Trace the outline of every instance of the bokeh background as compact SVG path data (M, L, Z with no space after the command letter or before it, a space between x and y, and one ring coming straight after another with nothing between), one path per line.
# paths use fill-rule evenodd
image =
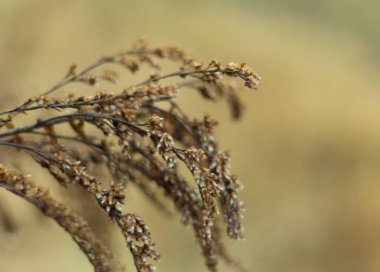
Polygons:
M200 104L198 96L182 92L179 101L186 109L200 115L208 111L220 121L218 136L222 147L233 152L233 169L246 186L241 195L246 205L245 221L246 239L240 242L226 240L231 253L250 271L327 271L380 271L380 57L379 0L358 1L246 0L194 0L190 1L98 0L0 0L0 108L4 109L46 89L59 80L73 62L84 66L100 56L127 48L139 37L145 37L154 45L175 44L192 50L199 59L205 61L216 58L228 61L246 62L261 74L263 80L259 91L246 90L242 96L247 107L243 120L237 123L231 122L224 105ZM14 272L23 271L91 271L90 266L66 233L38 214L33 207L2 191L0 195L3 205L12 212L12 218L18 227L16 233L10 234L0 230L0 271ZM150 204L141 205L141 196L131 193L128 197L129 209L143 216L150 227L162 256L158 271L206 271L190 230L183 228L176 218L170 219L160 215ZM38 177L36 167L29 162L19 161L20 168L28 169ZM122 241L118 245L125 262L131 262ZM223 265L220 271L232 271Z

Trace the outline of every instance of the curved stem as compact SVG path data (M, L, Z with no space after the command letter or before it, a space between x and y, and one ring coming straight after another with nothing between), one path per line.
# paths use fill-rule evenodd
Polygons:
M5 132L0 134L0 138L7 137L27 132L40 128L58 124L77 119L87 120L88 121L92 121L98 119L106 119L112 121L121 123L126 125L137 132L143 135L147 135L147 131L141 128L141 124L137 124L129 122L123 119L116 118L111 115L101 114L88 112L86 113L76 113L64 115L59 116L44 120L39 120L33 125L23 127L9 130Z

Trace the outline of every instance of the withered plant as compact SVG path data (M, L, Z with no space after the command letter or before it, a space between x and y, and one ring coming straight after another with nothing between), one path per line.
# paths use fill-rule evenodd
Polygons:
M146 196L147 200L152 201L164 210L168 202L162 202L163 197L171 200L175 209L181 216L183 224L191 226L202 251L207 266L210 271L216 271L219 257L229 263L233 263L221 241L222 225L218 217L223 217L227 235L235 240L243 238L242 213L242 202L237 195L242 186L230 171L229 153L219 151L214 131L217 122L207 115L200 119L193 118L183 112L175 100L180 89L193 89L201 94L203 98L214 101L225 98L229 104L234 120L241 116L243 106L236 92L241 85L255 90L261 78L244 64L230 63L224 66L220 61L212 60L207 66L197 62L185 51L176 47L149 47L145 41L139 41L130 50L102 58L81 71L74 64L62 80L50 89L11 109L0 112L0 146L2 155L14 149L27 153L63 187L78 186L82 188L82 193L92 196L95 205L99 206L119 228L133 257L137 271L153 271L155 262L160 258L148 228L141 217L131 212L124 212L125 191L130 186L137 186ZM112 265L114 256L96 236L82 216L52 198L45 189L33 182L27 174L0 164L0 186L33 204L47 216L53 219L70 234L91 263L96 271L115 271L121 269ZM114 65L121 65L134 74L143 66L151 67L156 71L143 81L115 93L98 90L93 96L82 96L76 93L58 97L58 91L72 83L83 83L98 89L98 83L102 81L116 83L118 76L114 70L108 68ZM103 176L95 176L94 165L105 165L113 181L109 183L100 180ZM163 73L160 64L164 58L180 66L175 72ZM39 119L33 118L17 126L16 118L34 111L40 111ZM184 164L192 175L192 182L185 179L186 174L181 172L179 164ZM52 112L46 117L46 111Z

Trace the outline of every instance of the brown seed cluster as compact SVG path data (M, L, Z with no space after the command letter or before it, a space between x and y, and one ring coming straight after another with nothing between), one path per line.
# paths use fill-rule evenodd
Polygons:
M147 262L148 259L152 259L156 261L160 258L154 247L156 245L151 241L149 228L141 218L133 214L127 214L119 218L118 218L117 222L126 238L128 248L129 248L133 255L135 265L138 271L151 271L155 270L155 266L151 263Z
M243 229L241 221L243 205L238 195L241 186L236 177L230 172L229 154L219 150L214 131L217 122L207 115L200 119L195 119L184 113L175 100L179 91L186 88L195 90L208 100L226 99L235 119L241 117L243 106L236 92L240 85L232 79L240 79L245 87L257 89L260 77L244 64L231 63L225 66L215 59L205 66L191 57L186 51L173 46L153 48L144 41L139 41L129 50L102 58L80 71L74 64L62 80L41 95L29 99L14 108L0 112L0 146L5 151L14 148L29 154L63 186L77 185L93 198L95 203L114 221L119 228L133 257L137 271L153 271L159 256L147 225L140 217L130 212L124 213L128 206L125 202L128 186L135 186L145 194L147 200L166 213L172 213L172 207L181 214L182 222L191 226L205 258L206 264L210 271L216 271L219 258L230 264L234 264L221 241L221 223L220 218L224 218L226 232L230 238L239 239L243 237ZM115 83L118 79L118 74L107 66L120 65L133 73L139 72L144 65L155 71L146 79L116 92L99 91L98 87L105 81ZM14 186L2 186L33 203L43 211L40 205L34 203L24 191L15 188L24 182L23 176L3 167L0 171L0 176L7 185L13 179ZM65 97L52 95L75 82L84 83L96 89L93 96L81 96L74 93ZM20 113L47 110L54 112L50 117L33 120L22 126L16 126L15 121ZM109 271L113 269L106 260L107 254L94 252L89 258L96 271ZM178 63L179 69L164 74L165 67L159 64L162 58ZM105 176L96 176L96 168L102 164L107 168L111 182L100 181ZM184 164L193 176L193 181L186 180L180 169L180 164ZM43 205L56 206L55 202L48 196ZM71 235L76 237L75 229L64 227ZM57 133L59 127L66 127L67 134ZM174 206L168 206L164 198L170 199ZM69 214L67 220L79 221ZM88 250L78 243L88 257ZM99 71L105 64L107 68L104 72ZM104 259L104 267L99 270ZM165 81L171 78L171 84Z

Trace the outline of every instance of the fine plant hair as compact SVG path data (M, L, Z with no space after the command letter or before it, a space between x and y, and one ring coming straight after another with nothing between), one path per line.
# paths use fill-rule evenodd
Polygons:
M93 197L94 205L98 205L119 228L132 255L137 271L153 271L160 256L152 239L150 230L142 218L132 212L124 212L129 209L125 202L127 186L135 186L152 202L163 211L171 210L165 198L171 201L175 209L180 215L183 224L191 226L204 257L206 265L210 271L217 271L217 262L221 259L241 270L240 265L230 257L222 242L223 227L229 237L235 239L243 238L242 214L243 204L238 195L241 185L229 169L230 154L219 150L214 131L217 122L206 114L203 118L194 118L184 112L175 100L180 90L196 90L205 100L217 101L224 98L228 103L233 119L241 118L243 106L237 92L242 85L251 89L257 89L260 78L253 70L244 64L231 63L224 65L219 60L212 60L206 65L196 61L185 50L172 46L152 47L140 39L130 50L103 57L81 71L76 65L71 66L62 80L46 91L12 108L0 112L0 153L5 154L13 149L29 154L40 166L48 171L63 188L75 185L82 188L82 193ZM47 216L53 219L69 233L92 264L95 271L117 271L122 268L113 265L115 257L92 231L90 226L81 215L53 199L44 188L34 183L29 176L7 166L0 164L0 186L31 203ZM115 92L99 91L98 84L104 82L117 83L118 74L111 65L121 65L134 74L147 67L155 71L144 80ZM82 96L77 91L64 96L58 94L64 87L69 88L71 83L83 83L96 90L92 96ZM96 175L94 168L103 164L112 178L110 183L102 181L102 176ZM15 119L30 112L38 112L39 119L29 118L20 125ZM172 62L179 68L164 74L161 63L166 60ZM184 165L192 176L191 181L181 168L180 164ZM6 156L0 156L4 164ZM43 113L50 110L48 117Z

